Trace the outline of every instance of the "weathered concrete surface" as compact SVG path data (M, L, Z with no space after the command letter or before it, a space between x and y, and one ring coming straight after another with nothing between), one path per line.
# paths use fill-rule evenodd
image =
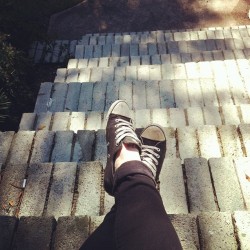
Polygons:
M196 216L190 215L191 214L183 215L179 214L181 215L170 215L170 219L176 231L181 243L183 250L199 249L200 247L199 243L198 230L196 219Z
M100 190L101 184L101 178L102 164L99 162L89 162L85 163L79 163L79 169L78 190L79 196L78 198L76 210L76 215L96 215L94 216L100 215L100 202L101 188Z
M215 188L215 192L217 199L218 204L220 211L227 211L244 210L244 203L240 187L232 160L228 158L209 159L209 164L212 175L214 188Z
M40 216L43 214L45 203L46 198L48 190L49 183L51 175L52 167L52 163L39 163L37 164L33 164L29 166L28 173L27 184L25 190L24 188L24 193L20 209L19 216Z
M203 213L199 215L198 216L198 220L200 232L200 239L201 249L237 249L237 242L234 233L234 229L232 221L232 218L230 213L214 212L212 213Z
M249 249L250 235L250 215L249 211L237 211L233 213L234 223L236 227L237 236L239 240L240 245L240 249L245 250Z
M3 215L8 215L12 216L16 214L22 193L23 184L23 180L24 180L27 168L27 164L8 164L5 169L4 172L3 178L0 184L0 214Z
M218 210L213 192L212 184L207 161L203 158L194 158L192 159L185 159L184 162L187 180L187 186L189 205L189 209L191 213L206 211L216 211Z
M77 216L75 217L67 216L65 217L60 217L58 220L55 234L54 247L55 250L74 249L79 249L89 235L89 217L87 216Z
M7 158L7 157L10 147L14 134L14 132L12 131L8 131L6 132L0 132L0 161L1 163L5 163Z
M55 227L56 222L54 218L52 217L21 217L19 223L15 238L13 245L14 250L15 249L22 249L31 250L35 249L46 250L51 248L51 246L52 234Z
M17 222L17 218L13 217L5 216L1 216L0 219L0 233L1 231L0 238L0 249L10 249L12 241L12 238L14 234L15 227Z
M74 191L75 181L76 175L77 163L67 162L62 163L55 163L54 170L49 195L46 212L46 215L53 216L57 219L62 216L67 216L71 215Z
M163 164L160 177L160 193L162 197L164 205L165 208L168 214L184 214L188 213L188 209L185 191L184 181L183 176L182 167L180 159L166 159Z

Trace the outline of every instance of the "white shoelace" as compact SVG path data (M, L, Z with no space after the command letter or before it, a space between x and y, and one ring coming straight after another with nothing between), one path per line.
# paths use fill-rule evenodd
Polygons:
M144 162L149 168L152 172L154 176L156 176L157 166L159 162L158 161L159 157L160 159L160 155L156 152L160 152L160 149L157 147L156 146L142 145L142 149L141 156L142 162Z
M134 129L132 123L124 120L122 119L117 118L115 120L117 124L115 125L116 129L115 134L116 132L115 142L116 140L116 145L120 145L118 144L126 137L130 137L134 139L138 144L139 146L141 143L136 134L134 131Z

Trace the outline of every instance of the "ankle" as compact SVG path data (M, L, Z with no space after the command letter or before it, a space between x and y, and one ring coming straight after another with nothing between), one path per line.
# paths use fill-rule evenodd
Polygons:
M123 142L121 150L117 153L117 154L115 162L115 170L116 170L124 163L130 161L141 161L140 155L139 152L137 145L133 144L124 144Z

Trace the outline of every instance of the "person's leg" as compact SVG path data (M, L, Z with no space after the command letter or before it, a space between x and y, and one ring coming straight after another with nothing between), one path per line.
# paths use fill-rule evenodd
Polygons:
M177 235L164 208L161 197L156 187L155 182L152 178L152 174L142 161L129 161L121 164L121 166L116 170L115 177L115 202L117 207L115 223L115 240L117 249L122 249L133 250L139 249L150 250L173 249L182 249ZM126 155L130 154L129 146L124 146L122 149L120 154L122 158L127 159Z
M100 225L87 239L83 244L80 249L83 250L104 250L102 249L116 250L115 243L114 238L115 240L114 234L115 216L116 210L115 205L105 217L104 220Z

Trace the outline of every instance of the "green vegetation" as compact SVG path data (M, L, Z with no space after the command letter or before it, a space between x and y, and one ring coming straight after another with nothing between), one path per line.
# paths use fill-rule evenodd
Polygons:
M23 112L32 112L37 92L37 88L33 84L35 77L35 71L37 67L34 67L33 63L28 59L27 52L32 41L37 40L47 41L51 39L46 34L50 16L54 13L58 12L73 6L82 0L0 0L0 130L9 130L18 129L18 125Z

